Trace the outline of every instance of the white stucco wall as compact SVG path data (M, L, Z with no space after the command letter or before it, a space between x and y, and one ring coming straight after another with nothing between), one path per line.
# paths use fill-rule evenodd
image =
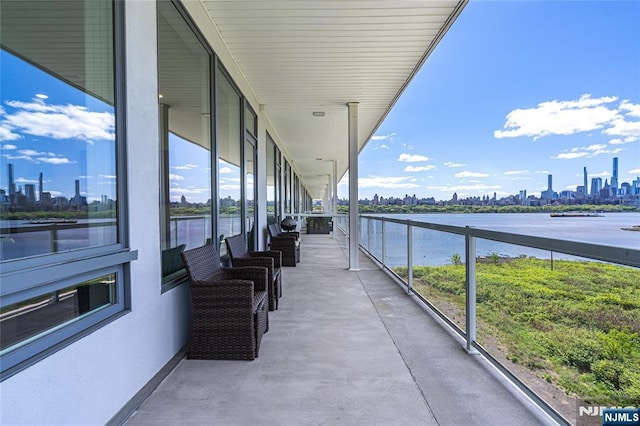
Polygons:
M156 47L156 6L154 1L128 1L126 5L127 113L127 141L130 248L138 251L138 259L131 264L131 294L132 310L124 316L0 383L0 425L101 425L109 421L186 343L189 332L190 299L187 286L183 285L161 295L159 223L159 187L157 62Z

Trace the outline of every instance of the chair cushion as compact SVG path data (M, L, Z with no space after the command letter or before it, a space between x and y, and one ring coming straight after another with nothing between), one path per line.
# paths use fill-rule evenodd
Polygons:
M187 245L182 244L175 247L163 250L161 254L162 270L162 276L165 277L172 274L185 268L181 255Z

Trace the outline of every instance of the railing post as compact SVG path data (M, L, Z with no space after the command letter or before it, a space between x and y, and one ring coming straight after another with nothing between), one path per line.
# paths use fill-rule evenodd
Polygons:
M54 225L51 229L51 240L50 245L51 253L57 253L58 251L58 234L57 229Z
M371 254L372 250L371 245L372 223L372 220L369 218L367 218L367 249Z
M480 353L472 346L476 339L476 240L474 236L470 235L468 225L466 235L465 233L466 267L466 349L469 354L476 354Z
M382 227L381 231L382 235L382 242L381 240L382 248L382 256L381 254L382 268L383 270L386 264L386 221L382 220Z
M408 277L407 282L408 280L407 294L411 294L413 286L413 276L412 241L412 226L409 224L407 224L407 259L408 273Z

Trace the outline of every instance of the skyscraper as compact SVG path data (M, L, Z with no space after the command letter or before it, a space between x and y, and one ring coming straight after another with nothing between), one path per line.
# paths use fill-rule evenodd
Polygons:
M611 178L611 181L610 186L613 188L617 189L618 187L618 158L614 156L613 161L613 174Z
M9 162L8 167L8 192L10 199L10 203L13 203L13 199L16 191L14 180L14 173L13 164Z
M591 190L590 195L593 197L598 197L601 189L602 189L602 178L598 177L596 178L592 178L591 183Z
M587 175L587 171L586 167L584 167L583 172L584 191L584 193L585 197L589 195L588 186Z

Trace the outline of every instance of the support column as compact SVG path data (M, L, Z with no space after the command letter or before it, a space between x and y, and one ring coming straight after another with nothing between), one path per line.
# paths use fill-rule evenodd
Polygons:
M332 184L331 182L332 188L332 199L331 203L332 209L331 211L333 224L333 238L337 240L337 204L338 200L337 191L337 160L332 160Z
M358 220L358 102L347 102L348 110L348 130L349 138L348 142L349 164L349 271L359 271L359 243Z

